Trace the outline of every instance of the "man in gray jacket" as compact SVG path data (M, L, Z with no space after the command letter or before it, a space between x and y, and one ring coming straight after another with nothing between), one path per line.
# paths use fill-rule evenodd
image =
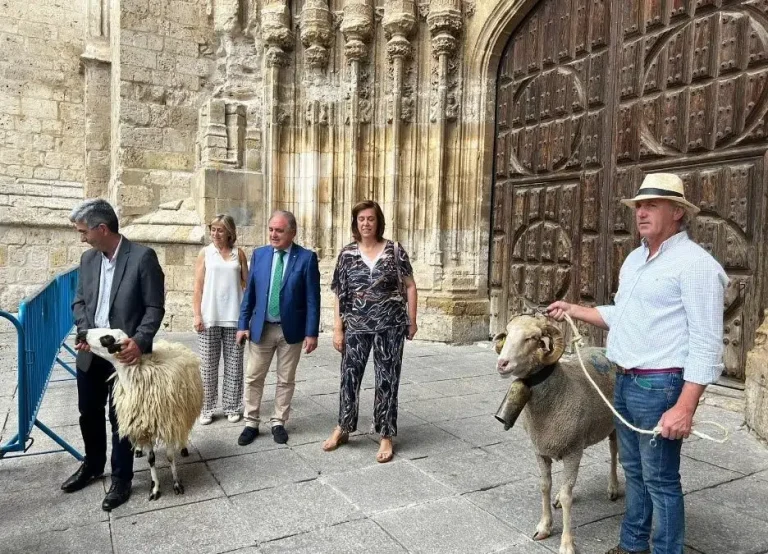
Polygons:
M78 333L94 328L122 329L128 336L116 357L122 364L134 364L143 353L151 352L153 339L160 327L165 311L164 274L153 249L131 242L120 234L117 216L110 204L100 199L90 199L74 209L70 217L80 235L80 239L93 247L81 256L77 293L72 306ZM85 448L85 460L78 470L63 483L62 490L72 492L79 490L102 475L106 462L106 427L104 409L111 396L114 367L107 361L92 354L87 343L77 343L77 370L78 402L81 429ZM112 432L112 484L101 505L108 512L129 499L133 474L133 455L130 441L119 438L117 420L110 400L109 415Z

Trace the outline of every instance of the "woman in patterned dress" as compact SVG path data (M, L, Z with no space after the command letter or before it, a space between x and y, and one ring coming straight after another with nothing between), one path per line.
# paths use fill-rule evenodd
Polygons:
M193 304L194 316L194 328L197 332L201 361L201 372L204 389L204 402L199 423L206 425L212 422L218 395L218 372L220 356L223 349L224 373L222 408L231 423L238 422L242 416L243 380L243 346L236 343L236 336L240 305L248 273L247 260L242 249L233 247L236 240L236 229L233 217L219 213L209 225L212 242L200 251L196 262Z
M347 442L350 432L355 431L357 426L360 385L371 349L373 349L375 380L374 420L375 430L381 436L380 445L376 458L379 463L389 462L393 456L392 438L397 434L398 393L404 341L413 339L417 331L416 317L417 291L407 253L399 244L384 239L385 221L381 208L375 201L359 202L353 209L351 229L355 241L344 247L338 257L331 287L335 294L334 347L342 353L339 420L338 425L323 445L324 451L330 451Z

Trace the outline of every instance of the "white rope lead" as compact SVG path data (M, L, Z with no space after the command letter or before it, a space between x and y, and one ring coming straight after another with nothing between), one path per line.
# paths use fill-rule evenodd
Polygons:
M583 339L573 321L568 314L564 314L566 320L573 332L573 337L571 341L575 348L581 368L589 381L612 412L620 422L630 429L640 434L652 435L651 445L655 446L657 437L661 434L662 428L660 423L652 430L641 429L631 424L617 412L612 403L605 396L602 391L589 374L582 359L580 348L583 344ZM702 432L692 429L691 434L706 440L721 444L725 443L728 439L728 430L722 425L713 421L705 421L697 423L700 425L704 424L716 427L723 432L725 438L717 439L712 437Z

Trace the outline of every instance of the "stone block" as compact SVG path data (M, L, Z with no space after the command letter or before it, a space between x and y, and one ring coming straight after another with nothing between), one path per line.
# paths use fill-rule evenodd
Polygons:
M0 267L6 266L8 262L8 246L5 244L0 244Z
M181 246L167 246L165 249L165 265L172 266L179 266L184 265L185 255L185 247Z
M264 554L357 554L363 552L384 552L393 554L406 553L404 549L375 523L368 519L342 523L338 525L313 530L307 533L291 536L264 544L259 547Z
M244 197L245 183L245 174L242 172L220 170L218 173L218 199L237 200L242 200Z
M31 115L41 119L57 119L59 114L58 111L58 105L55 101L29 97L22 97L21 102L21 108L23 113ZM62 117L66 114L62 113Z
M759 436L768 441L768 317L756 332L753 349L747 354L746 370L745 395L746 399L745 406L745 416L747 425Z
M49 254L49 266L53 268L60 268L68 265L67 260L68 249L65 247L57 247L52 249Z

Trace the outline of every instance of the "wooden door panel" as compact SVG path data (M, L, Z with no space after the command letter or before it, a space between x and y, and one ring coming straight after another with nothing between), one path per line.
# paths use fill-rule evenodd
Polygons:
M725 301L725 360L728 374L743 377L744 354L750 347L760 310L768 300L768 291L763 285L765 262L766 169L764 159L768 145L768 0L541 0L514 32L502 57L498 76L497 125L490 278L493 332L504 326L508 315L530 304L544 304L560 297L588 304L607 302L616 291L619 269L629 252L639 244L631 210L621 205L620 199L633 196L646 173L667 170L682 175L688 198L703 210L690 229L692 236L721 262L731 278ZM593 342L604 338L591 329Z

